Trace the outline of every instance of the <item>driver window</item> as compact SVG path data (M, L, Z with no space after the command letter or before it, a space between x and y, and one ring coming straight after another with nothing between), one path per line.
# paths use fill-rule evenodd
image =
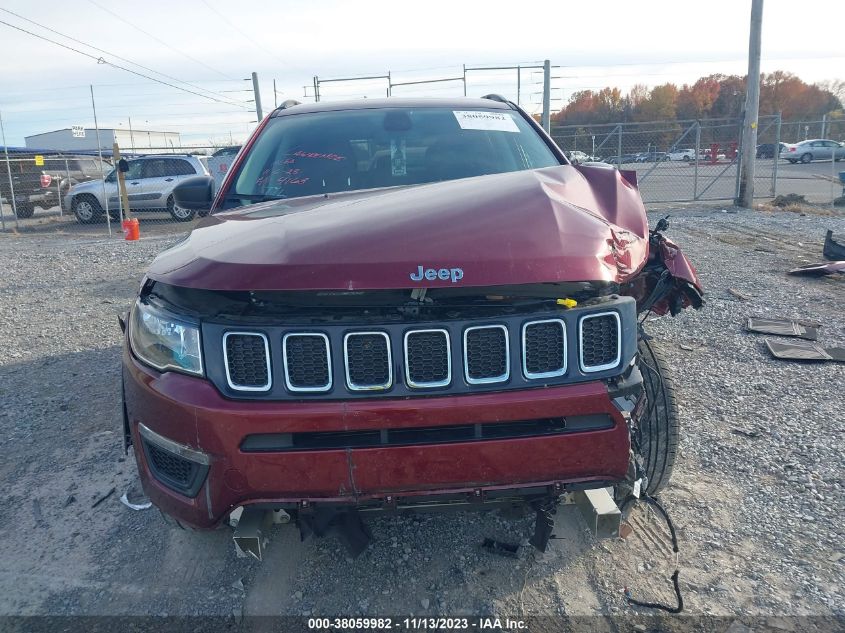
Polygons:
M126 181L140 179L142 176L142 169L143 165L142 161L128 161L128 170L125 174L124 177Z

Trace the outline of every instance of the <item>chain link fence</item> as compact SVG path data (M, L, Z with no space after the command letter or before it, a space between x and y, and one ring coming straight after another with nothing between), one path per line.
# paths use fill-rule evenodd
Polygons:
M733 201L738 195L742 120L734 118L693 121L665 121L586 125L552 126L552 136L574 162L599 161L637 172L639 186L646 204L703 201ZM813 204L831 205L843 195L838 162L845 156L845 146L825 153L819 149L806 163L799 160L785 159L789 155L787 143L804 141L813 131L833 141L842 142L845 137L845 119L804 122L784 122L777 115L760 117L755 165L755 196L761 200L773 198L779 194L798 194ZM797 130L803 135L795 136Z
M738 196L741 126L740 119L712 119L697 121L664 121L552 126L552 136L574 162L601 161L637 173L640 190L647 205L702 201L732 201ZM90 232L120 232L120 222L126 217L113 171L112 147L102 144L102 159L98 150L63 151L11 148L0 156L0 196L3 201L0 228L8 230L76 230ZM813 141L823 137L839 143L845 139L845 117L808 121L782 121L779 116L763 116L759 121L754 196L762 201L783 194L797 194L813 204L842 205L845 147L837 147L825 154ZM211 173L219 187L239 147L216 144L173 146L120 147L123 156L131 163L126 178L130 215L139 219L143 232L180 232L192 226L199 216L174 204L171 189L183 179L199 173Z
M144 154L121 151L121 156L127 160L129 169L125 176L129 209L124 208L118 185L111 148L104 149L102 161L98 152L48 152L44 150L16 150L0 155L0 195L2 202L1 229L28 230L62 228L92 231L120 231L122 219L136 217L143 228L159 225L166 231L168 227L178 231L189 228L198 217L193 211L179 208L173 200L172 190L181 181L194 175L210 173L219 187L236 153L238 147L193 146L189 148L145 148Z

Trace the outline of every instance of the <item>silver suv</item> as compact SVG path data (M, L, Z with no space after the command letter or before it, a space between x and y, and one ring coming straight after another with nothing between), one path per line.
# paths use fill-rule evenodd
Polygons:
M197 175L207 175L207 170L196 156L170 154L145 156L128 160L129 169L125 175L130 211L167 210L176 221L190 221L197 212L176 206L172 192L173 188L185 179ZM120 205L116 170L113 169L104 180L90 181L73 186L64 198L65 208L72 209L79 223L90 223L100 220L107 205L111 218L119 219ZM104 194L109 197L106 206Z

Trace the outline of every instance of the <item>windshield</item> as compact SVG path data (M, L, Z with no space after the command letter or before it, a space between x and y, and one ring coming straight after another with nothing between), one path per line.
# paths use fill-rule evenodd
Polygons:
M353 190L418 184L559 165L559 161L541 137L518 112L492 109L460 110L439 107L401 108L396 107L312 113L277 117L270 121L250 150L227 193L222 206L226 208L268 199L280 199Z

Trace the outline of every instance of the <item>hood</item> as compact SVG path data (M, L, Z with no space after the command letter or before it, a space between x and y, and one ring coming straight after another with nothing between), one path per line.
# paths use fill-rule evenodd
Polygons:
M68 193L70 194L74 194L82 192L94 192L98 190L102 192L103 183L102 178L98 180L90 180L73 185Z
M427 287L484 286L573 281L628 281L644 264L648 253L646 213L638 192L614 167L599 166L564 166L476 177L425 185L316 196L253 205L206 218L184 241L157 257L147 276L172 285L211 290L361 290Z

